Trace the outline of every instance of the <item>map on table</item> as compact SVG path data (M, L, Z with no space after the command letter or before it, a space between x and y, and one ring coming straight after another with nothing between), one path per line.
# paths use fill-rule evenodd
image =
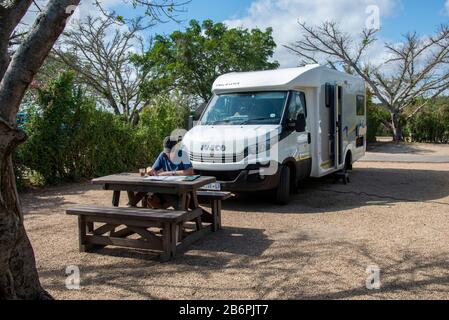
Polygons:
M201 176L149 176L144 178L144 181L193 181L199 178Z

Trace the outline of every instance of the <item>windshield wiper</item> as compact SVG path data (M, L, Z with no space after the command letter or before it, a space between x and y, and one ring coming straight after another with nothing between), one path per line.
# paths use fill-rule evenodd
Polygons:
M218 120L211 123L206 123L206 125L216 125L222 123L229 123L232 121L228 119L225 120Z
M273 118L269 118L263 117L265 118L259 118L249 119L241 123L240 125L244 125L248 124L253 121L258 121L269 120L273 120Z

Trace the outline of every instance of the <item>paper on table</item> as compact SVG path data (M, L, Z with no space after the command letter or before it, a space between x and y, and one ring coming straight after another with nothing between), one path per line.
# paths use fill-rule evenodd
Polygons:
M184 178L185 180L187 176L148 176L150 177L145 177L144 180L153 181L184 181Z

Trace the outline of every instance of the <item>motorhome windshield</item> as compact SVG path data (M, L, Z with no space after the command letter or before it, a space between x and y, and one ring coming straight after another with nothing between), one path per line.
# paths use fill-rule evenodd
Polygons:
M234 125L267 124L280 124L288 92L254 92L252 93L236 93L217 95L214 96L209 105L200 122L203 125Z

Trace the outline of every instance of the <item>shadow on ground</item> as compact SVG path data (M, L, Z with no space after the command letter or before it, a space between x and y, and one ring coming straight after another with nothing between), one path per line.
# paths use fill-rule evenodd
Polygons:
M256 257L261 256L266 249L274 242L264 234L264 230L247 228L226 227L218 232L211 234L192 245L186 253L179 255L179 258L174 260L183 264L194 265L213 264L213 267L220 268L224 267L229 261L225 258L214 258L212 263L209 256L190 256L189 252L200 249L205 253L210 252L211 254L222 253L238 255L250 257ZM117 248L102 248L104 249L95 250L94 254L115 256L113 257L129 258L147 260L152 260L159 264L159 259L158 255L149 251L141 250L124 250ZM207 261L202 262L203 258Z
M404 240L400 245L390 245L388 239L370 239L376 243L371 244L369 239L340 236L325 236L308 232L308 226L296 231L283 225L276 231L271 225L255 228L247 228L227 226L221 231L208 236L191 246L188 252L167 263L160 264L157 255L144 251L115 248L106 248L90 254L78 254L76 241L67 242L64 253L71 253L71 258L63 257L57 263L49 252L46 259L52 262L51 268L40 260L40 275L47 289L65 297L92 298L107 296L109 290L112 297L157 299L172 298L201 298L312 299L353 299L406 297L410 298L449 297L449 253L446 247L435 249L426 246L432 239L426 238L417 246ZM261 214L313 214L318 213L333 214L343 210L372 206L388 206L399 203L429 202L449 207L449 171L367 168L357 168L351 175L351 185L334 184L332 179L309 179L301 184L299 194L292 196L292 203L284 207L273 205L270 199L259 194L226 201L223 208L228 212L235 212L240 220L246 212ZM46 214L58 206L58 212L63 212L63 206L72 204L67 199L71 195L83 195L97 187L87 184L82 184L36 192L23 197L27 207ZM81 269L83 291L79 293L67 293L65 267L72 259ZM367 265L378 265L381 270L382 287L380 291L368 291L365 286ZM98 201L96 194L88 197L86 201ZM75 233L75 222L70 225ZM421 239L409 238L416 242Z
M275 213L296 213L333 212L372 205L389 205L400 202L432 202L440 204L449 205L448 200L440 200L449 196L449 171L402 169L358 168L351 173L351 183L347 185L334 182L332 177L305 180L300 185L298 194L292 195L290 204L285 206L274 205L272 192L265 192L251 193L240 195L236 198L225 201L223 205L224 209L232 211ZM65 206L77 204L71 201L67 200L68 196L75 195L81 196L90 190L98 190L102 188L87 183L83 184L73 184L60 187L47 188L29 193L21 194L21 200L26 214L31 210L40 214L46 214L47 210L60 207L63 212Z
M52 214L51 209L59 208L63 211L65 206L76 205L77 203L67 200L68 197L73 196L83 196L86 192L94 190L100 190L101 186L96 186L87 182L85 183L74 183L61 185L33 190L29 190L21 193L20 196L21 203L24 210L24 214L27 215L31 210L35 214L41 215Z
M347 185L339 183L334 183L332 178L308 179L301 183L298 194L292 196L290 205L280 206L273 204L273 194L267 191L262 197L260 193L254 194L247 194L235 199L229 200L224 203L224 210L254 212L277 213L296 213L333 212L373 205L389 205L400 202L432 202L447 205L449 210L449 203L447 199L440 200L449 196L449 171L437 171L397 169L383 169L365 168L354 170L351 174L351 183Z
M385 142L378 142L367 146L367 150L372 153L377 153L400 154L407 154L420 155L427 154L427 155L436 153L436 151L424 145L412 144L405 143Z
M258 299L353 299L384 297L394 298L395 293L407 292L416 298L436 294L449 296L449 272L448 253L429 257L403 248L400 254L389 256L371 256L371 251L365 244L334 240L318 242L312 239L295 243L294 247L288 244L296 239L287 239L278 243L275 249L265 253L261 256L239 254L238 258L226 258L207 254L208 250L226 249L234 245L243 245L250 248L254 240L234 243L222 235L199 243L191 249L201 248L201 254L195 253L179 257L175 260L162 265L155 261L137 261L123 260L119 263L88 265L80 266L84 288L110 287L134 297L150 299L161 299L160 295L153 294L159 290L172 293L181 290L187 290L200 293L215 292L229 298L239 297L239 293L251 293ZM47 270L40 273L41 279L53 279L46 282L46 289L58 291L65 290L62 284L66 276L62 270ZM372 291L366 289L366 275L363 271L373 262L381 269L381 291ZM135 258L140 254L118 249L110 249L117 257ZM341 265L362 272L352 275L350 279L340 273ZM215 281L224 276L234 280L224 285ZM271 242L256 244L262 253ZM333 266L335 252L340 252L339 265ZM240 283L236 280L247 277L253 280L249 283ZM197 282L190 280L199 276L207 281ZM149 278L164 281L144 281ZM239 229L228 232L247 232ZM90 255L88 259L93 259L96 255ZM288 248L288 255L283 249ZM186 295L185 299L192 298Z

